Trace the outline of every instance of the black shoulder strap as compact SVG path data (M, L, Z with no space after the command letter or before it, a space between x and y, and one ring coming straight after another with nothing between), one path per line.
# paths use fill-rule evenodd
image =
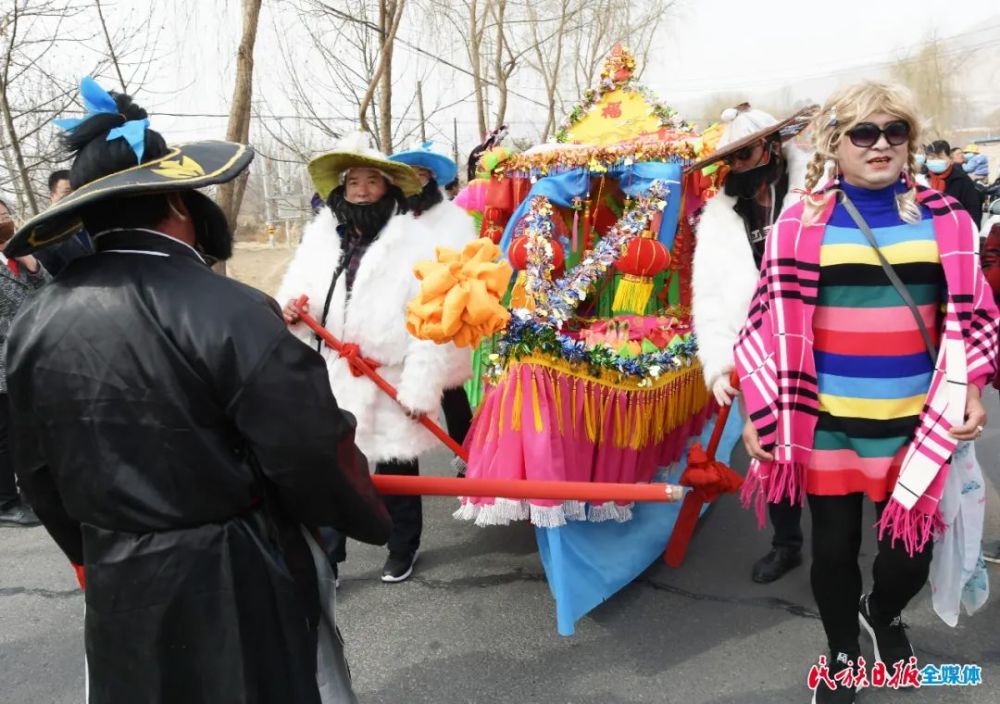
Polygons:
M886 259L878 246L875 236L854 204L843 191L838 191L838 196L848 214L862 232L874 250L884 271L892 284L910 310L918 326L933 364L937 362L937 351L927 327L913 299L905 285L900 279L893 267Z

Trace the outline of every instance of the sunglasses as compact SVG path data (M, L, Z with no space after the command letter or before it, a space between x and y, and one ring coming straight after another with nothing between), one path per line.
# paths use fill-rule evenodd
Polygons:
M875 145L883 134L890 146L898 146L907 142L910 135L910 124L904 120L898 120L886 124L884 128L870 122L862 122L845 133L854 146L861 148L869 148Z
M750 159L758 145L754 144L740 149L726 156L724 160L727 164L732 165L737 161L745 161Z

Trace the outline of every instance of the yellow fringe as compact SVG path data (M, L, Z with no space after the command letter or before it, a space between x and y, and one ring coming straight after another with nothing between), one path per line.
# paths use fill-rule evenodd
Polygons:
M527 293L526 289L527 275L524 270L518 272L511 294L509 305L510 308L526 308L530 310L534 310L534 301Z
M627 314L644 315L654 288L652 279L648 277L642 277L631 275L624 275L617 286L612 304L612 312L617 315Z
M557 425L560 434L564 434L563 408L561 394L561 386L556 379L553 379L553 375L551 370L546 370L546 375L552 389L556 407Z
M605 435L606 419L610 418L611 409L611 405L613 401L613 394L604 386L601 393L602 395L602 408L601 412L598 436L598 444L605 443Z
M578 418L576 417L577 411L576 398L577 400L577 385L579 382L578 378L571 381L571 390L570 409L572 428L572 436L575 440L577 436L578 422Z
M543 422L539 399L539 392L537 386L537 382L534 373L532 373L531 378L532 409L534 420L534 428L536 433L540 433L543 429Z
M555 417L560 433L571 433L573 438L582 437L582 432L592 442L598 445L609 443L618 448L640 449L663 441L705 406L709 398L699 364L669 372L641 387L631 379L622 379L620 375L604 373L599 376L581 372L562 360L533 354L509 366L500 402L499 426L501 433L507 419L508 397L512 385L514 395L510 421L512 431L521 430L524 403L521 372L531 371L531 408L535 432L543 432L546 419L541 408L541 395L545 394L556 404ZM570 383L570 416L564 419L560 383ZM582 419L577 412L578 388L582 395ZM619 401L618 392L628 392L624 405ZM539 388L539 384L547 384L547 390ZM529 365L528 369L519 368L525 364ZM545 372L536 378L537 371Z
M507 399L510 388L510 382L503 384L504 388L502 393L500 407L499 432L502 433L504 429L506 415L505 412ZM517 372L517 365L512 365L508 371L508 373L516 376Z
M625 425L622 421L622 407L617 398L612 401L615 405L615 447L625 447Z
M522 428L522 387L520 373L516 373L516 382L514 402L514 406L512 414L512 424L511 429L519 432Z

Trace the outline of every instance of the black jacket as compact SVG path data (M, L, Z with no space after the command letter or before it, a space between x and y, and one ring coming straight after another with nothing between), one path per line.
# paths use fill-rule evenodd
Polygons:
M970 215L977 229L981 227L982 209L982 197L968 174L958 165L953 165L949 174L945 179L945 194L956 199L959 203Z
M8 352L16 467L22 486L45 525L72 562L85 564L87 609L85 629L92 704L145 703L317 703L315 626L319 611L315 571L297 524L328 525L360 540L381 545L388 539L389 518L371 483L365 461L353 444L353 418L337 409L322 358L287 332L276 304L261 292L213 273L191 247L158 233L112 232L99 238L96 255L77 260L26 305L12 327Z

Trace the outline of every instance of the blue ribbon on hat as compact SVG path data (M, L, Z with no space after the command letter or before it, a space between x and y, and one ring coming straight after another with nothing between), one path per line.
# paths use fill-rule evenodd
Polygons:
M71 132L84 122L97 114L120 114L114 99L109 92L105 90L90 76L86 76L80 82L80 94L87 112L83 118L63 118L54 120L55 124L67 132ZM145 132L149 125L148 118L130 120L109 131L106 140L110 141L120 138L125 139L137 157L137 163L141 163L144 152Z

